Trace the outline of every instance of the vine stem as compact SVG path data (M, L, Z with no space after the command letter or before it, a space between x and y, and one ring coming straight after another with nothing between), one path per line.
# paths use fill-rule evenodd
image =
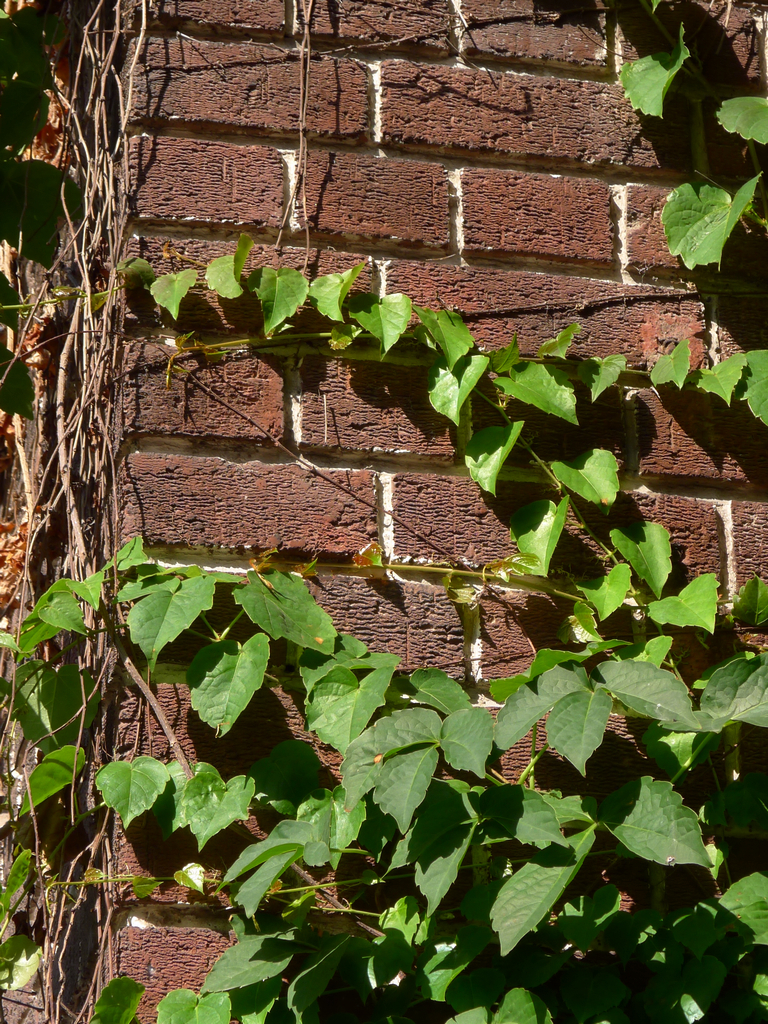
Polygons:
M545 743L535 755L531 759L528 765L521 774L517 781L516 785L523 785L530 776L532 777L537 763L549 748L549 744Z

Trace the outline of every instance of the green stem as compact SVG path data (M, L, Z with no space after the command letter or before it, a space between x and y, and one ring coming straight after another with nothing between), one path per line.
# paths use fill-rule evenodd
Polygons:
M245 613L244 609L241 609L236 615L235 617L222 633L220 634L219 639L223 641L225 640L231 630L234 626Z
M680 777L686 773L693 764L701 751L706 745L709 740L709 735L707 734L699 745L692 748L691 754L675 775L670 780L672 784L676 783Z
M531 759L528 765L521 774L517 781L516 785L523 785L530 775L532 777L536 765L543 755L549 748L549 744L545 743L542 747Z

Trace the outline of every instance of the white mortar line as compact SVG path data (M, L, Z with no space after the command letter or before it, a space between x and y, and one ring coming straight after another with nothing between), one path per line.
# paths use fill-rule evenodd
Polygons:
M479 606L466 606L461 607L461 616L464 633L464 650L465 672L467 681L476 687L480 684L482 677L482 648L480 611Z
M368 82L368 100L369 134L371 142L375 146L381 145L382 139L382 98L381 75L381 60L367 64Z
M294 197L297 181L297 169L298 157L297 150L292 149L278 148L279 153L283 167L283 216L287 210L289 214L287 224L291 232L297 232L302 229L295 209Z
M711 366L718 364L721 360L721 349L719 329L719 299L717 295L710 295L704 309L709 322L706 333L706 352Z
M759 53L760 75L764 94L768 92L768 14L764 12L754 14L759 43Z
M284 372L284 432L287 439L295 445L300 445L302 438L302 398L301 379L298 366L293 360L285 363Z
M379 541L385 561L390 562L394 559L394 523L392 515L393 509L393 473L379 472L376 477L376 492L378 511L378 523Z
M285 0L285 13L284 17L285 23L285 27L284 31L286 36L293 36L297 34L298 30L298 16L296 0Z
M371 290L378 298L383 298L387 293L387 273L391 260L372 257L371 262L372 275Z
M468 26L465 18L462 12L462 0L448 0L448 7L450 20L451 40L456 50L459 57L464 47L465 32Z
M623 284L633 284L634 282L628 270L628 223L627 218L628 186L624 184L615 185L609 185L611 214L615 234L614 243L614 254Z
M715 510L718 522L721 559L721 584L724 597L728 600L733 600L737 592L737 570L733 528L732 501L726 500L716 503Z
M461 258L464 250L463 196L462 181L462 169L447 169L447 175L449 194L449 235L451 250Z

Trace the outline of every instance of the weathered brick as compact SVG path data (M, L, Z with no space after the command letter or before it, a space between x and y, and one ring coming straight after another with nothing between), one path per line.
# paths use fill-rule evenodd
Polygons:
M450 18L446 0L420 0L418 5L401 3L394 0L332 0L328 2L315 4L311 20L312 38L328 38L354 41L365 47L366 43L387 43L389 48L395 45L424 47L446 53L449 49ZM299 24L302 24L301 5L298 5Z
M428 399L427 368L409 367L406 372L402 367L366 361L325 360L318 358L305 358L301 364L302 399L301 404L301 445L330 450L343 449L417 453L452 461L454 450L449 421L434 410Z
M716 317L722 356L724 358L739 352L748 352L768 348L768 300L759 295L745 295L736 289L731 293L717 295Z
M278 548L284 553L319 553L337 556L351 555L376 538L376 511L358 500L374 503L373 476L368 471L325 471L325 478L294 465L235 464L212 458L137 453L127 457L121 470L121 526L124 539L141 534L149 544L218 546L228 548Z
M211 365L198 356L182 357L175 364L190 372L174 373L170 389L166 385L166 370L174 349L156 344L143 345L136 343L127 347L122 369L123 375L119 391L122 407L122 436L156 434L228 440L249 440L270 445L270 438L254 424L258 422L272 438L281 438L283 430L282 374L277 359L230 354L220 363ZM244 416L239 416L228 406L242 410ZM204 391L198 382L211 391Z
M638 443L641 472L683 478L691 483L705 486L713 480L743 483L764 487L768 486L768 427L754 417L743 402L733 402L730 408L719 398L693 391L679 392L671 387L663 387L658 395L651 390L639 392L636 400Z
M679 268L681 264L677 257L671 255L661 221L663 207L670 189L647 186L629 186L627 193L627 255L631 269L641 273L649 268L659 266Z
M168 138L139 137L131 140L129 151L131 212L136 216L157 219L179 219L206 222L226 221L240 224L277 226L280 222L283 193L283 172L280 157L276 150L265 147L244 147L221 142Z
M702 62L705 77L711 81L760 88L760 42L753 8L728 4L725 0L718 0L714 3L683 1L664 4L655 14L676 38L680 21L685 25L687 40L695 40L696 54ZM632 3L619 3L616 8L621 36L621 52L623 60L630 61L654 53L671 49L670 44L640 6Z
M573 261L589 260L610 263L613 257L613 229L610 216L610 192L605 182L554 175L528 174L487 168L463 170L462 182L465 246L469 251L478 250L567 259Z
M737 586L741 586L755 574L768 582L768 572L765 568L768 564L768 507L765 503L753 501L734 501L731 505L733 529L733 545L735 560Z
M497 349L509 343L516 332L524 354L534 354L539 345L576 320L583 326L573 350L574 357L604 356L616 352L626 355L629 365L641 368L654 361L674 340L691 339L697 351L701 349L705 328L702 305L695 296L678 291L642 286L627 286L570 277L473 267L448 267L439 263L395 260L387 269L387 287L390 292L404 291L417 303L437 309L444 305L461 313L480 344Z
M246 289L243 295L233 300L223 299L212 291L202 291L199 286L187 294L181 303L179 317L173 324L174 329L182 333L223 333L252 338L259 335L263 327L261 307L257 296ZM304 271L306 259L306 272L309 279L325 274L345 271L362 262L366 263L353 285L350 293L371 291L371 278L368 258L359 255L313 249L307 254L305 248L284 247L279 252L273 245L254 245L245 264L244 277L259 266L288 267ZM140 257L148 260L158 275L184 269L192 264L207 264L213 259L232 253L236 245L236 237L230 242L211 242L199 239L182 240L174 238L170 242L172 250L181 256L165 255L164 249L168 241L161 238L137 236L128 240L124 253L125 257ZM123 328L135 335L172 322L169 315L158 306L146 290L127 292ZM326 330L327 324L311 306L305 305L292 320L302 331Z
M430 666L442 668L458 680L464 677L462 624L455 607L448 599L443 587L392 580L372 580L322 575L309 580L313 595L331 616L337 629L360 639L373 650L398 654L402 659L400 670L407 672Z
M436 164L335 153L309 153L306 180L307 204L311 228L320 234L343 234L358 239L393 239L405 245L447 246L449 238L448 228L449 220L448 189L445 168Z
M152 38L145 41L133 73L131 120L155 124L165 122L193 124L196 128L230 126L247 129L250 135L257 132L296 134L299 128L301 69L298 53L252 43L227 43L210 40ZM367 80L364 68L355 61L316 56L310 64L310 90L305 124L310 135L352 139L363 138L367 128ZM133 66L132 53L128 53L127 66Z
M489 681L512 676L527 671L535 655L535 650L542 648L564 649L557 637L557 631L571 610L567 601L557 601L542 593L519 591L504 591L495 588L487 590L479 602L481 625L481 670L483 679Z
M116 976L126 975L146 987L137 1012L142 1021L155 1022L157 1004L169 991L183 987L198 991L206 975L216 961L233 942L228 935L202 927L126 927L117 932L112 942Z
M446 67L428 67L404 61L385 61L382 66L382 131L387 142L502 152L599 164L622 164L652 169L689 171L688 147L680 142L688 136L687 108L673 99L666 104L664 119L640 119L623 96L619 85Z
M489 55L498 59L510 58L523 61L541 61L606 67L605 6L599 2L594 5L594 9L586 10L578 0L548 0L544 3L532 0L462 0L462 13L468 25L464 44L469 55Z
M149 20L176 27L180 27L196 22L220 28L244 29L282 34L284 27L285 5L283 0L259 0L258 4L246 0L225 0L213 3L209 0L151 0L147 5L147 16ZM132 12L134 21L140 21L141 9L140 5Z

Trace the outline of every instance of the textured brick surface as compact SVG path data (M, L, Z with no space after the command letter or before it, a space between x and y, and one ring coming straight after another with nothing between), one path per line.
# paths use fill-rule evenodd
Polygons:
M275 226L280 222L283 190L282 162L276 150L268 148L247 148L226 143L170 138L139 137L131 141L129 152L131 180L131 213L141 217L160 219L179 219L206 222L225 221L246 224Z
M328 450L339 449L409 452L452 460L454 450L449 421L435 411L429 402L426 368L393 366L365 361L348 361L305 358L301 365L302 397L301 429L302 445Z
M750 501L734 502L732 505L733 536L737 586L741 586L754 574L768 581L768 504Z
M485 169L466 169L462 175L465 247L469 250L485 250L575 260L611 261L613 253L613 231L610 216L610 193L606 183L586 179L531 174Z
M423 0L419 3L404 3L400 0L325 0L314 5L311 24L313 37L356 40L363 44L384 42L406 46L423 46L448 52L450 21L447 0ZM301 5L299 5L299 24L301 24Z
M462 12L467 24L465 45L468 54L532 61L567 63L605 67L606 61L605 24L604 4L596 2L593 9L586 10L579 0L548 0L544 3L533 0L462 0Z
M283 0L259 0L258 4L245 0L225 0L213 3L208 0L151 0L147 5L147 18L172 25L190 22L200 22L210 25L274 32L282 32L284 27L285 6ZM140 21L141 11L140 5L133 13L136 21Z
M184 987L198 991L206 975L216 961L231 944L230 937L202 928L150 928L128 927L118 931L113 941L115 976L127 975L146 987L138 1011L139 1019L150 1022L156 1020L156 1006L165 994L172 989Z
M717 318L723 359L737 352L747 352L768 348L768 301L760 295L745 297L737 293L717 295Z
M373 477L369 472L328 472L328 476L351 494L295 465L231 464L220 459L134 453L127 458L121 471L122 533L125 538L141 534L149 544L190 545L200 544L236 548L279 548L284 552L320 553L331 555L352 555L376 537L376 511L363 509L355 497L374 503Z
M383 108L382 125L385 139L390 142L487 150L592 163L625 164L646 168L666 167L688 172L688 147L679 143L687 135L687 119L683 107L670 100L665 108L665 119L647 119L643 124L624 99L622 90L616 85L520 75L510 75L451 67L427 67L403 61L385 61L382 67Z
M176 364L190 372L173 374L171 388L166 387L166 369L173 350L166 346L137 344L128 348L123 370L125 374L120 390L122 405L124 434L170 434L182 437L209 437L230 440L253 440L263 444L273 443L254 424L259 423L270 436L280 438L283 431L283 412L282 377L278 360L241 356L228 356L221 364L209 365L200 357L182 357ZM252 419L251 423L231 410L232 405Z
M663 387L658 395L651 391L642 391L636 399L638 439L641 472L687 478L704 486L712 480L733 481L763 487L768 486L768 427L754 418L745 403L736 401L729 409L718 397L688 391L680 392L671 387Z
M704 334L703 308L694 296L679 291L627 286L551 275L473 267L447 267L437 262L393 261L387 270L387 287L390 292L403 291L419 304L440 308L443 304L466 315L467 325L481 344L496 348L508 344L516 331L522 352L533 355L540 344L576 320L583 326L572 352L575 357L603 356L617 351L626 355L629 364L643 369L673 342L691 338L695 354L701 353Z
M627 193L627 258L632 269L641 272L650 267L658 266L671 267L681 267L679 259L670 254L661 220L661 215L669 189L646 186L629 186Z
M446 173L440 165L350 155L341 153L312 153L309 158L306 183L309 218L312 228L320 234L346 234L361 238L392 239L411 245L445 246L448 241L448 193Z
M253 132L295 133L298 129L301 71L298 53L254 44L227 43L205 40L156 38L147 40L140 52L140 60L134 73L132 119L153 122L168 121L215 127L230 125ZM367 81L364 67L353 61L319 57L311 62L311 87L307 109L307 129L312 134L346 138L363 137L367 126Z

